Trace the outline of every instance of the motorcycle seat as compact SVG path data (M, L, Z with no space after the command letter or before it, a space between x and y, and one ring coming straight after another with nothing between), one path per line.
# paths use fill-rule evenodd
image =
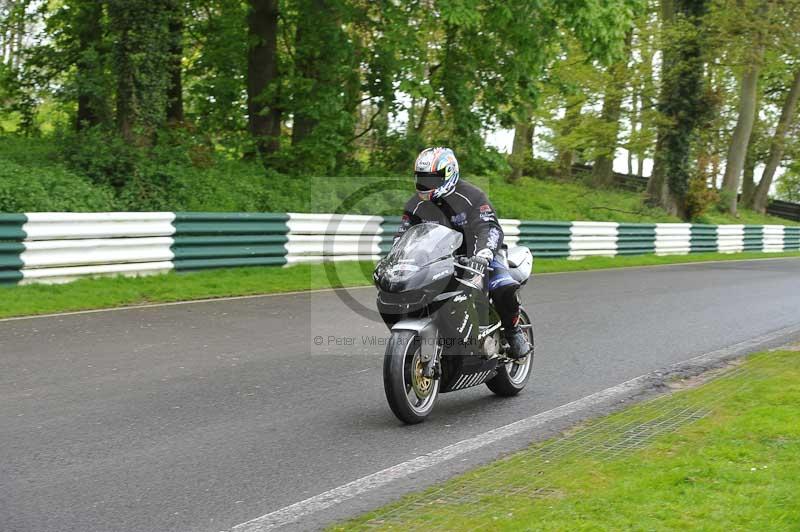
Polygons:
M532 269L533 261L533 257L530 249L524 246L515 246L509 248L507 252L507 259L511 276L519 283L525 282L530 276Z

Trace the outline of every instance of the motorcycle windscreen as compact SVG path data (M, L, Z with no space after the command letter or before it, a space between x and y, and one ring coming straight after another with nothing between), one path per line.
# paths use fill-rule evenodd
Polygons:
M411 267L421 268L434 262L451 256L461 245L463 238L461 233L440 225L431 223L422 223L410 227L392 249L385 260L387 265L398 265L405 264Z

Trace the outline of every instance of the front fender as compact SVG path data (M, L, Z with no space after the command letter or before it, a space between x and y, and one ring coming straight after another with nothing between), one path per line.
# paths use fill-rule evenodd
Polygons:
M420 339L422 360L426 362L430 360L436 354L438 339L438 330L431 316L422 318L410 318L399 321L392 326L392 331L406 330L415 332Z

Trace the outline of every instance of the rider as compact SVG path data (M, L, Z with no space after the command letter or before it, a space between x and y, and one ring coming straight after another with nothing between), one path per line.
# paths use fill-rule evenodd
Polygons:
M480 275L491 265L487 286L502 323L504 334L510 348L510 358L524 358L532 349L519 325L519 283L510 276L503 246L503 232L494 210L485 193L477 187L460 179L458 163L452 150L443 146L423 150L418 156L415 163L415 173L417 194L406 203L401 224L395 236L395 243L410 226L425 222L440 224L458 231L464 235L463 252L471 257L468 267Z

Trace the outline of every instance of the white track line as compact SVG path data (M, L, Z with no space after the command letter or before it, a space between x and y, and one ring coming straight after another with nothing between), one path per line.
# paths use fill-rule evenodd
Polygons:
M629 396L646 389L650 381L672 371L695 366L701 367L752 351L762 345L786 336L800 333L800 324L771 332L771 333L702 355L638 377L558 407L492 430L366 476L320 494L232 527L231 532L264 532L291 524L306 516L329 508L385 485L393 481L405 478L474 450L479 449L505 438L538 428L558 419L591 409L599 404Z
M374 288L371 284L338 288L327 288L311 290L305 290L235 296L215 297L200 299L161 303L155 303L75 311L4 318L0 318L0 323L4 322L61 317L108 312L144 309L217 302L243 300L260 298L320 293L341 290L346 290ZM668 264L660 264L637 266L629 266L557 272L533 273L536 277L587 273L610 272L637 269L650 269L709 264L764 261L791 260L798 260L800 257L771 257L765 258L688 262Z

